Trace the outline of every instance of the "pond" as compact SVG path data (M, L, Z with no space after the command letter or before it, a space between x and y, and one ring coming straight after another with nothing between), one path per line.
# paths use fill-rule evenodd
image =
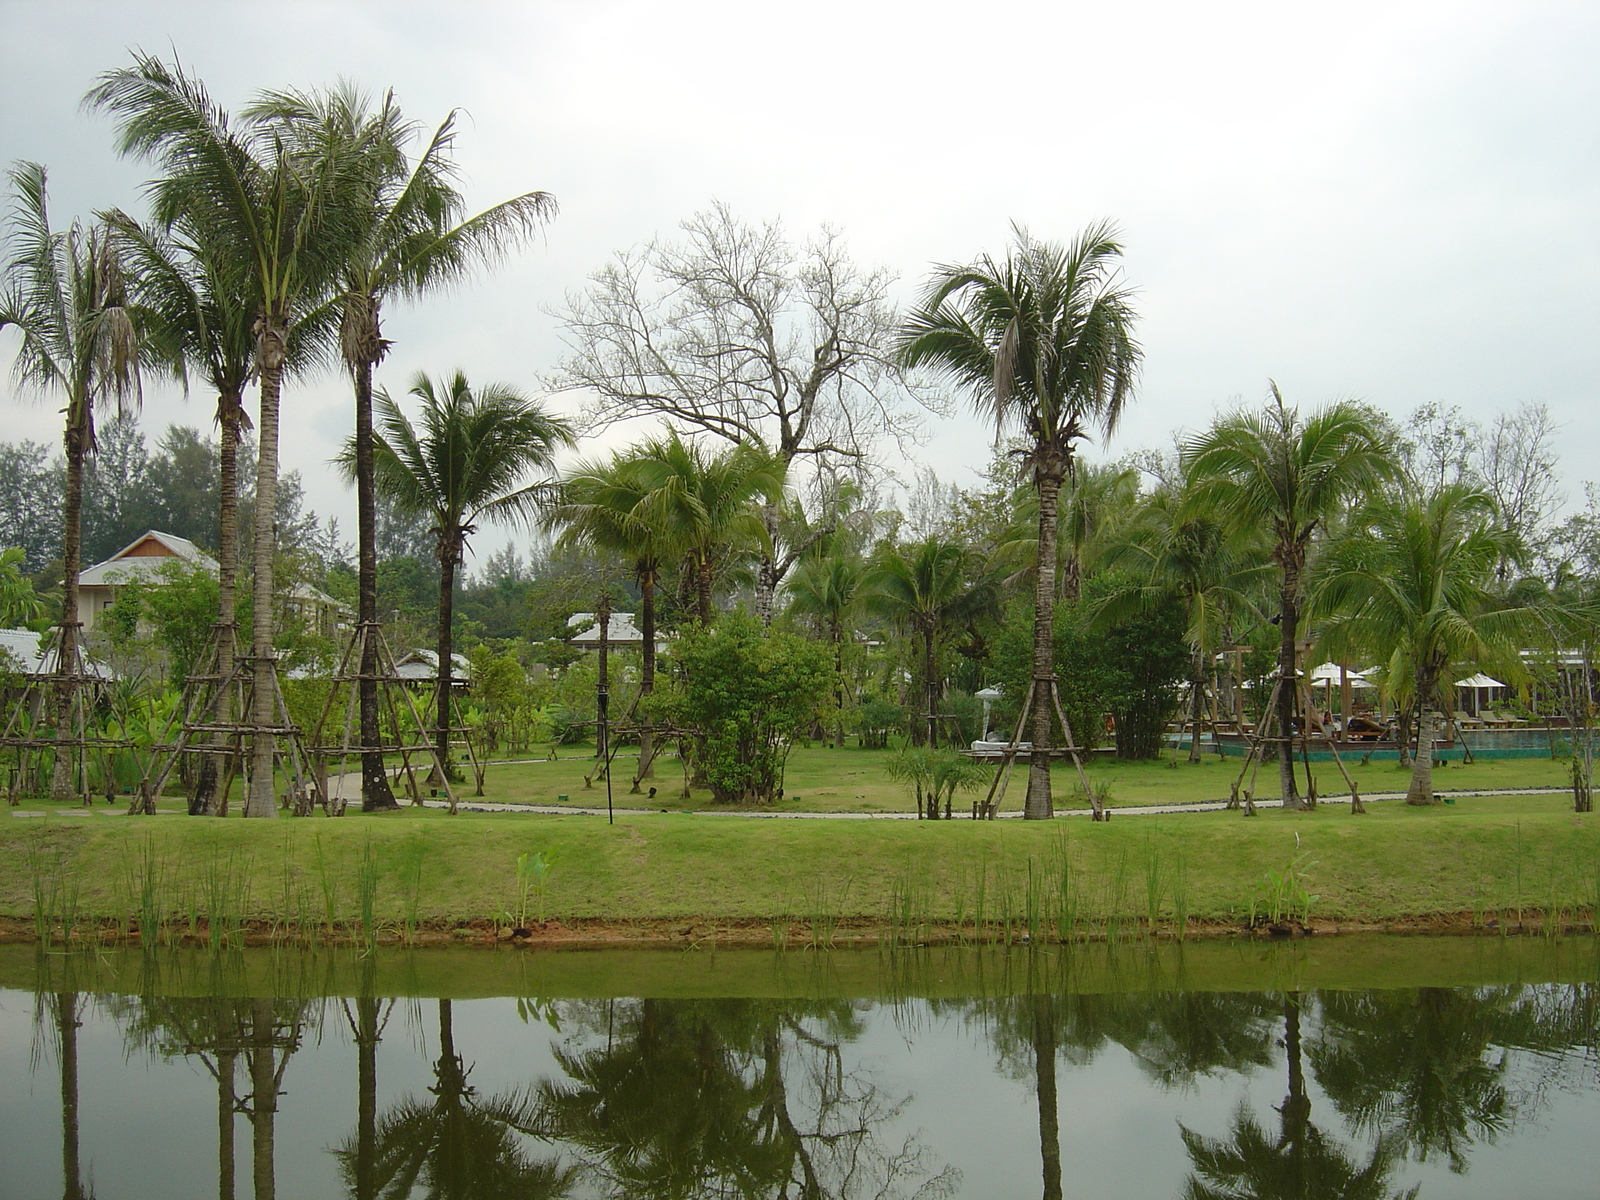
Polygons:
M885 951L437 951L40 954L34 947L0 946L0 1189L7 1198L336 1197L907 1197L1594 1197L1594 1137L1600 1126L1600 942L1595 939L1338 937L1283 944L1253 942Z

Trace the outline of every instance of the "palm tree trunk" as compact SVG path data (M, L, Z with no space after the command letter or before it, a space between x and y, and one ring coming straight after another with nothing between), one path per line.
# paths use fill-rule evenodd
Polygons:
M1193 657L1193 669L1191 705L1191 739L1188 760L1189 764L1199 764L1202 759L1200 748L1201 730L1204 712L1204 696L1206 680L1205 665L1205 655L1197 648Z
M714 565L710 554L699 556L695 563L695 579L698 619L703 626L708 626L712 623L713 615L712 598Z
M372 1200L376 1197L377 1107L377 1078L376 1055L379 1038L378 1032L379 998L364 995L356 1000L357 1019L358 1075L358 1117L355 1192L356 1200Z
M273 1039L274 1020L271 999L251 1000L252 1014L252 1044L247 1056L251 1081L250 1117L252 1132L254 1200L275 1200L275 1120L278 1084Z
M234 1116L237 1102L234 1092L237 1052L233 1050L218 1051L217 1062L218 1195L220 1200L233 1200L235 1193L235 1167Z
M93 438L92 414L86 401L70 401L64 439L66 462L66 487L63 505L63 602L57 653L54 698L54 736L58 741L82 735L87 731L74 728L73 713L80 655L79 577L81 569L81 520L85 463ZM74 751L68 749L55 751L50 792L53 800L71 800L75 793L73 774Z
M1406 800L1409 805L1430 805L1437 802L1432 778L1434 727L1431 703L1435 686L1433 680L1419 676L1417 683L1418 707L1417 724L1418 740Z
M845 737L845 723L844 710L847 698L843 658L843 634L842 623L835 617L830 622L830 631L834 649L834 658L836 682L837 724L834 742L834 749L842 749Z
M1050 995L1031 996L1033 1045L1035 1062L1038 1121L1043 1171L1043 1200L1061 1200L1062 1190L1056 1063L1057 1052L1054 1013Z
M79 998L77 993L59 993L54 996L59 1050L62 1138L63 1200L83 1200L84 1194L81 1181L77 1036Z
M259 394L258 449L254 519L252 644L253 680L250 721L254 729L250 779L243 815L247 817L275 817L274 764L277 737L270 731L276 723L274 678L275 518L278 467L279 411L282 371L286 353L287 326L280 316L264 315L258 325Z
M1304 1178L1308 1134L1310 1130L1311 1101L1307 1092L1304 1073L1301 1022L1301 997L1297 992L1285 995L1285 1046L1288 1080L1288 1094L1281 1109L1281 1146L1288 1147L1291 1176L1289 1195L1306 1196L1309 1180Z
M378 686L376 523L376 505L372 433L372 348L368 350L353 366L355 401L355 429L354 433L358 531L358 627L364 634L359 668L358 695L359 736L362 747L362 812L372 812L399 808L386 774L381 744ZM377 345L376 314L372 313L372 342Z
M652 563L638 573L641 596L641 678L639 696L639 765L632 782L630 794L639 794L641 781L654 776L654 738L653 719L647 709L648 698L653 694L656 662L655 647L655 567Z
M1277 752L1282 802L1285 810L1304 811L1308 808L1299 796L1295 776L1293 737L1293 725L1297 687L1296 636L1298 617L1299 564L1292 562L1284 565L1280 609L1280 643L1278 661L1280 684L1277 695Z
M219 396L218 605L216 657L212 665L219 680L212 716L216 725L226 725L232 721L232 688L225 685L234 668L237 629L235 615L238 557L238 511L237 458L242 409L240 392L234 389ZM219 753L203 756L190 811L198 815L225 816L219 782L226 770L227 756ZM218 734L211 739L213 745L226 745L226 735Z
M924 662L923 666L926 728L925 743L931 749L937 747L938 741L937 718L938 688L936 655L937 637L936 628L931 624L924 628Z
M1035 612L1033 650L1031 757L1024 811L1025 820L1048 819L1054 815L1051 791L1051 755L1053 704L1051 685L1054 679L1053 641L1059 493L1064 471L1041 469L1035 474L1039 497L1038 560L1035 582Z
M436 708L436 750L440 766L448 778L453 776L450 759L452 656L453 589L456 566L461 557L460 534L441 534L439 557L441 571L438 610Z

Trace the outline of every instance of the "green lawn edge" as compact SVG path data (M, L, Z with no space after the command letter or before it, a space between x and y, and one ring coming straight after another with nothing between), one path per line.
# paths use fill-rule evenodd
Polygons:
M1233 812L1127 817L1099 825L1077 818L1043 822L760 820L680 814L629 815L609 826L602 815L475 815L411 809L383 816L253 822L58 814L0 820L0 916L29 920L39 905L86 919L129 921L144 907L178 920L219 910L243 918L313 926L332 909L335 920L386 923L498 920L523 906L516 873L519 854L555 854L542 915L562 921L667 921L685 918L783 922L890 921L907 928L926 922L1077 920L1101 925L1148 920L1240 921L1276 889L1323 921L1374 922L1447 914L1521 911L1590 914L1600 892L1600 823L1559 796L1471 798L1422 810L1387 802L1356 818L1345 804L1326 803L1309 815L1267 810L1250 819ZM528 895L526 918L538 916L538 895Z

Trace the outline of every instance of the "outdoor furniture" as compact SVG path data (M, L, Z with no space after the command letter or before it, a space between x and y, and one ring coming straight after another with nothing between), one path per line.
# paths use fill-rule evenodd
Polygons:
M1389 732L1387 726L1369 717L1355 715L1350 718L1346 731L1347 739L1357 741L1377 741L1383 739Z

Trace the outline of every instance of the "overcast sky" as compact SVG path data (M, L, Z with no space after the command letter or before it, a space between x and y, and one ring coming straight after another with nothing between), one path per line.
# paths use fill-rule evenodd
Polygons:
M828 222L843 231L857 260L890 267L907 299L932 263L1003 252L1012 220L1062 241L1103 216L1121 225L1146 359L1139 395L1109 453L1161 445L1276 380L1292 402L1361 398L1400 417L1424 402L1452 403L1480 421L1526 400L1548 404L1561 427L1562 477L1573 496L1600 474L1596 323L1600 286L1600 3L1497 3L937 3L565 2L89 3L0 1L0 163L32 158L49 166L56 222L114 204L137 209L144 167L112 155L109 123L78 108L97 73L128 63L129 47L180 57L231 108L260 87L314 87L344 76L376 91L393 86L407 114L433 125L455 106L467 112L456 147L474 208L535 187L554 192L562 209L545 237L473 287L389 314L385 333L397 342L379 377L398 393L417 369L534 386L562 352L551 308L617 251L665 234L716 199L752 221L779 218L797 238ZM353 533L353 501L325 464L348 426L348 385L331 374L285 393L285 464L302 470L312 504ZM938 423L922 455L948 481L968 485L989 455L987 428L970 418ZM55 408L0 384L5 437L59 440ZM211 403L150 390L146 404L151 437L172 420L203 425ZM9 364L15 342L0 333L0 364Z

